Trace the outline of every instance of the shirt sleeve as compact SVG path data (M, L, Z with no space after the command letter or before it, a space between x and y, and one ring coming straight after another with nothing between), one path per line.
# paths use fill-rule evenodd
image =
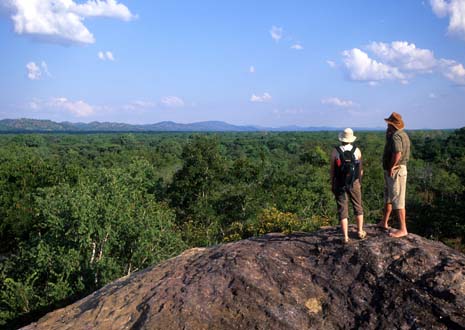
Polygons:
M401 136L397 134L396 133L393 137L393 148L392 150L394 153L403 152L403 145Z

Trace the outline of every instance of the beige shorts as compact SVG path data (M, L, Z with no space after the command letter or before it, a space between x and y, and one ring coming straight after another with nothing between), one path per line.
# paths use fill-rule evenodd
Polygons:
M386 204L392 204L393 210L401 209L405 209L406 184L407 182L407 167L404 165L400 165L394 172L393 177L389 176L389 171L384 171L385 186L384 193L384 200Z

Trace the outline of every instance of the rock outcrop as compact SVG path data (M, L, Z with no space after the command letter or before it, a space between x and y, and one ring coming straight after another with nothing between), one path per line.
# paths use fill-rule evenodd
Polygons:
M413 234L400 239L389 238L385 232L373 226L367 226L368 238L362 241L356 239L355 228L351 228L351 243L343 245L339 228L326 228L313 233L271 234L261 237L203 249L192 249L163 263L114 282L72 305L48 314L23 330L106 329L297 329L465 329L465 255L449 248L439 242L431 241Z

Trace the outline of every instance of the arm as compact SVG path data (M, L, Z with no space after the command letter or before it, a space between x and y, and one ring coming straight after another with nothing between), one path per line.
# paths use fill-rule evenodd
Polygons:
M363 176L363 163L362 154L360 150L360 149L357 148L356 153L357 151L357 157L359 162L359 166L360 182Z
M334 188L335 172L335 163L337 150L333 150L331 154L330 161L330 182L332 191L334 192Z
M391 177L394 175L394 171L398 168L399 163L402 157L403 145L402 136L398 134L394 134L393 137L393 147L391 156L391 160L389 168L389 174Z
M402 154L401 152L394 152L391 158L391 163L389 171L389 175L392 177L394 175L394 171L398 166L398 164L401 158Z

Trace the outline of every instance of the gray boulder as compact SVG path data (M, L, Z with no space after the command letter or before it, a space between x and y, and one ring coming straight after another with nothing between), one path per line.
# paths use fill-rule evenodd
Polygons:
M355 228L351 227L351 243L343 244L339 228L329 227L313 233L275 234L207 248L192 249L163 263L118 280L106 286L76 303L48 314L23 330L110 329L285 329L465 329L465 255L440 243L412 234L400 239L390 238L384 231L372 226L367 226L368 237L362 241L357 239Z

